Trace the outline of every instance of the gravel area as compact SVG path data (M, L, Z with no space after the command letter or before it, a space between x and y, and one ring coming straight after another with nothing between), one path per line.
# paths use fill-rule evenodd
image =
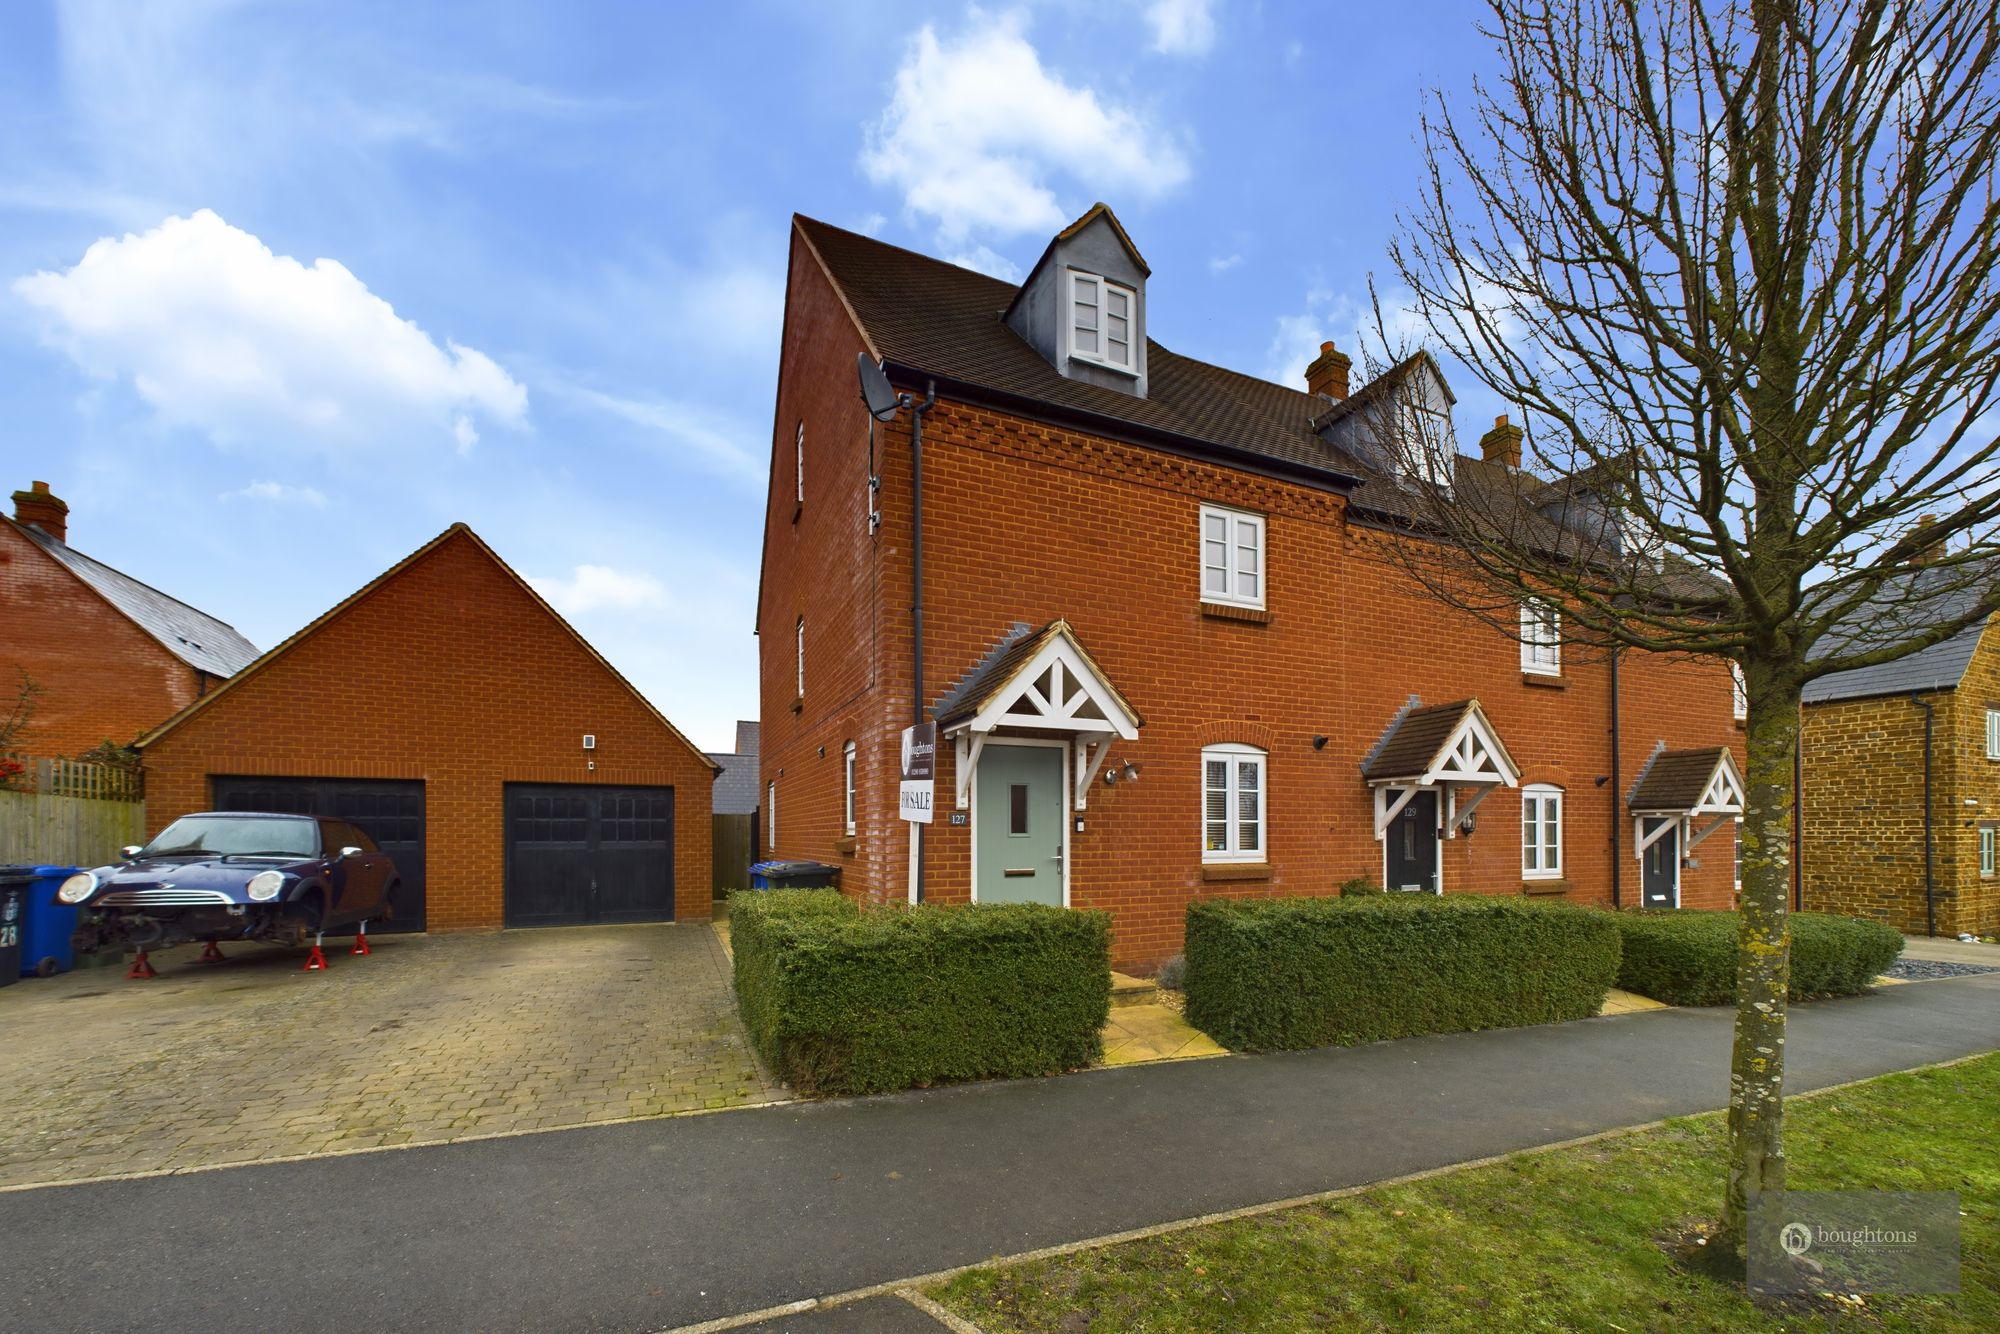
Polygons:
M1890 978L1909 981L1928 980L2000 972L2000 967L1975 964L1904 958L1893 964L1884 975Z

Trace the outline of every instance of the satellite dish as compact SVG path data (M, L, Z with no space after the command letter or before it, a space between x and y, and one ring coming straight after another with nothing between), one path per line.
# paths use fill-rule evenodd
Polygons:
M864 353L856 353L861 394L871 415L880 421L888 421L895 415L901 405L901 400L878 365Z

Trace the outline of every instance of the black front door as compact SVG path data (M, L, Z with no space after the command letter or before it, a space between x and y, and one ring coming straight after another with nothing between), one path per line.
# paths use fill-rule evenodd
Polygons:
M345 821L359 827L393 860L400 889L393 897L394 917L388 924L371 923L370 931L421 932L426 929L425 904L426 873L424 784L420 781L351 780L319 778L217 777L211 779L214 806L216 810L303 814Z
M619 788L566 785L510 785L506 791L506 925L511 927L669 921L673 919L674 869L674 805L672 788Z
M1415 793L1390 824L1385 834L1386 848L1385 889L1436 892L1438 888L1438 843L1437 794L1428 790Z
M1642 862L1642 906L1649 909L1678 907L1679 857L1678 829L1676 821L1656 819L1644 820L1643 833L1650 834L1664 824L1671 827L1645 849Z

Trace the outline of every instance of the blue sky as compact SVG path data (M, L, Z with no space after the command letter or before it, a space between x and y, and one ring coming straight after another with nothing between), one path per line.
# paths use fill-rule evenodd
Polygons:
M1006 275L1026 269L1055 228L1099 197L1114 205L1151 264L1150 334L1178 351L1253 373L1294 380L1322 336L1351 347L1371 274L1385 280L1393 216L1420 188L1415 117L1430 86L1464 92L1491 60L1470 3L1382 6L1145 0L1089 5L474 3L103 1L0 11L0 495L41 477L70 502L72 542L273 645L457 519L471 524L700 745L726 748L733 719L756 714L754 600L789 218L795 210ZM1458 376L1461 436L1483 426L1484 397Z

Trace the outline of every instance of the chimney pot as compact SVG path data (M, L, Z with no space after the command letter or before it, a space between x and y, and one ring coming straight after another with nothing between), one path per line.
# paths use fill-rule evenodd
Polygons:
M1305 376L1309 393L1339 400L1348 398L1350 390L1351 358L1337 350L1334 341L1322 341L1319 355L1306 369Z
M1480 440L1482 457L1489 463L1496 463L1517 471L1522 465L1522 443L1524 435L1522 428L1510 424L1506 413L1496 417L1495 425Z
M67 541L67 504L53 494L47 481L32 481L30 490L18 490L12 494L15 520L25 526L35 527L60 542Z

